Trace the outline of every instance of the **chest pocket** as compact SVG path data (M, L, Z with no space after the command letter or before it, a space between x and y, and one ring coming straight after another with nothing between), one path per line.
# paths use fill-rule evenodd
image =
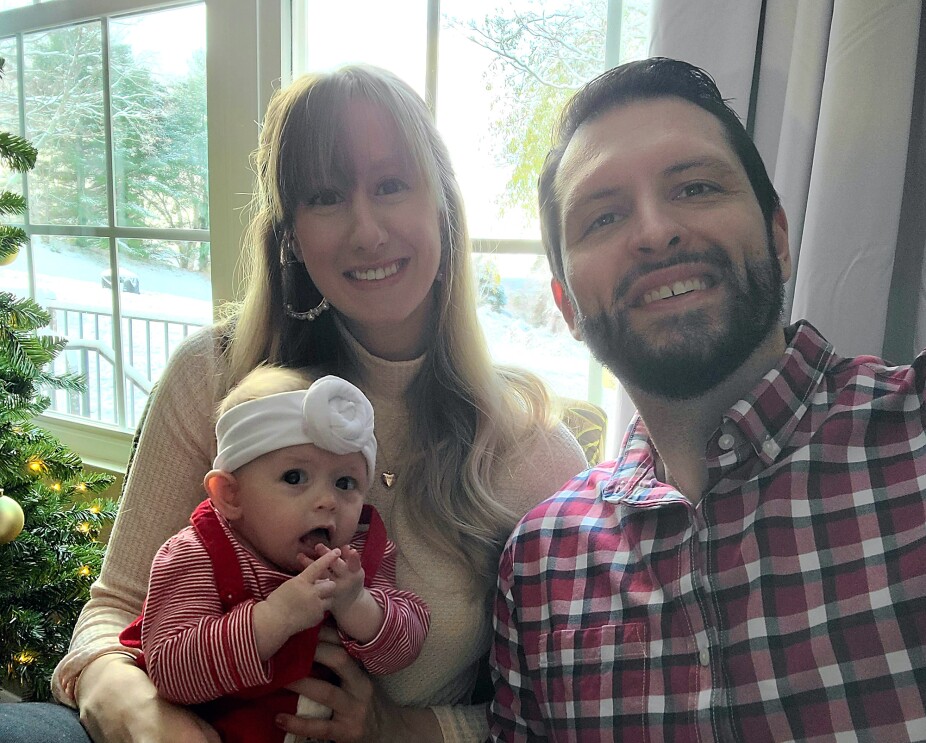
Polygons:
M647 741L648 737L644 725L645 700L648 690L648 660L646 656L646 624L631 623L575 630L561 630L539 636L534 673L536 696L551 724L551 737L556 740L581 740L583 727L590 725L601 736L598 740ZM610 729L614 738L607 736Z

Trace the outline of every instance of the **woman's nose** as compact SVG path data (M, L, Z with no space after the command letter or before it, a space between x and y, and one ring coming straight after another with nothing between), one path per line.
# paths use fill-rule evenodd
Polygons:
M371 200L365 197L354 198L352 206L352 218L353 222L352 241L354 248L366 251L374 251L386 243L388 235L382 214Z

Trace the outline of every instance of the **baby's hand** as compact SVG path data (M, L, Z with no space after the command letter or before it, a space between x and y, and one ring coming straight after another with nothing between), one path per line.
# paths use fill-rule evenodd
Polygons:
M290 635L307 628L314 626L322 621L325 611L331 610L336 587L334 581L330 580L332 566L341 560L339 549L328 551L312 562L300 554L300 562L304 562L304 569L297 575L284 582L269 595L265 602L287 625Z
M345 615L364 590L364 579L365 575L361 563L360 556L356 549L348 545L331 550L322 544L317 544L315 549L319 560L323 559L336 552L340 556L330 565L328 577L334 585L329 609L337 619Z

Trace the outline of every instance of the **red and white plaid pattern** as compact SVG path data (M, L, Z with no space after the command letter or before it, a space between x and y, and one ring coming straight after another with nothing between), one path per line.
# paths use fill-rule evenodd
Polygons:
M583 473L521 521L501 558L492 660L497 693L489 711L493 741L742 741L871 741L878 743L926 740L926 362L926 353L909 366L889 367L875 358L841 359L808 323L788 328L789 347L779 366L728 413L706 450L710 481L698 508L655 478L652 445L640 418L631 424L619 459Z

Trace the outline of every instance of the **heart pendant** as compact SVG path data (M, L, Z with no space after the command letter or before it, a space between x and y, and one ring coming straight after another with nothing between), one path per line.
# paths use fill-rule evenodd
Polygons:
M381 472L381 481L387 489L391 489L396 480L396 474L392 472L388 471Z

